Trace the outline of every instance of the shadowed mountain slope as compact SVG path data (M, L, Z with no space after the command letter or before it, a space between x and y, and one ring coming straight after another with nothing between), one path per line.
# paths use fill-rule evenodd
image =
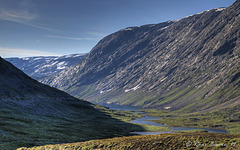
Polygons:
M83 141L94 139L105 138L109 137L129 135L130 129L129 128L138 126L115 119L110 116L114 111L107 110L107 109L73 97L66 93L51 87L42 84L37 81L32 79L11 64L0 57L0 149L15 149L18 147L40 145L54 143L61 143Z

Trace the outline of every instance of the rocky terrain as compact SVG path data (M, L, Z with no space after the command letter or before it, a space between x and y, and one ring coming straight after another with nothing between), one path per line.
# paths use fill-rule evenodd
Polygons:
M31 77L38 80L43 78L45 77L49 77L55 75L60 72L74 64L81 61L87 54L72 54L70 55L59 56L54 56L44 57L42 56L38 57L34 57L14 58L4 58L11 63L15 66L20 69L25 73Z
M121 105L127 105L140 106L146 108L152 108L174 110L181 110L184 112L203 111L205 112L217 109L233 108L240 103L240 67L239 63L240 47L240 1L237 0L233 5L227 8L221 8L209 10L178 20L155 24L126 28L105 37L93 48L87 57L80 62L61 72L54 77L42 80L42 82L65 91L75 96L91 101L99 103L113 103Z
M32 79L11 64L0 57L0 149L5 149L9 150L24 146L42 145L52 143L61 143L83 141L95 139L119 136L130 135L129 127L137 127L139 126L121 121L111 116L114 115L114 111L105 108L100 106L94 105L89 102L75 98L66 93L51 87L44 85L33 79ZM118 112L124 119L125 114Z

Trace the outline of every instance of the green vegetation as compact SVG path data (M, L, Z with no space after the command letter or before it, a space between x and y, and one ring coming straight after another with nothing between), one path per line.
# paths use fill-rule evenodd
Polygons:
M106 108L99 105L94 106L101 111L105 113L113 118L129 123L131 121L135 119L143 117L143 115L129 111L114 110L110 109L106 109ZM128 131L145 132L157 132L166 131L170 131L170 128L168 127L155 126L151 125L139 124L133 124L137 126L128 126L127 129Z
M194 127L205 128L222 129L226 130L233 134L240 134L240 112L238 111L240 106L234 106L236 107L224 109L216 111L214 111L206 113L202 112L188 113L182 113L182 114L178 111L176 112L172 111L172 112L168 111L152 110L144 110L151 116L158 117L162 117L162 119L158 120L154 120L155 122L167 125L179 127Z
M29 148L23 147L18 150L28 150L69 149L76 149L83 150L98 149L102 150L119 149L160 149L219 149L217 148L226 149L240 149L240 139L239 124L236 117L240 112L236 111L240 108L233 108L222 111L214 112L207 114L196 113L186 114L179 114L175 112L164 111L154 110L143 110L152 116L161 116L162 119L153 121L173 126L179 126L198 127L211 128L226 129L232 133L236 134L226 134L206 133L207 131L201 129L181 131L180 133L162 134L157 135L141 136L120 137L109 139L93 140L86 142L63 144L49 145ZM143 116L129 111L110 110L96 104L95 108L100 111L112 117L127 123L132 120ZM137 131L135 132L148 131L156 132L161 131L168 131L171 129L167 127L160 127L138 124L134 124L137 126L132 126L124 127L129 131Z
M82 109L76 106L76 107L67 108L65 104L61 106L64 110L65 114L59 114L55 108L50 108L57 114L45 115L40 114L38 115L33 113L34 110L23 108L21 111L21 107L16 105L18 109L14 110L11 108L4 108L0 109L0 149L7 149L9 150L24 146L30 147L32 146L50 144L64 143L68 143L84 141L95 139L107 138L119 136L123 136L132 135L128 132L133 132L136 128L138 132L139 131L146 131L143 127L135 124L131 124L127 122L141 117L141 115L128 111L120 111L110 110L100 106L94 104L92 108ZM51 107L46 104L45 107Z
M69 150L88 150L95 149L102 150L121 149L138 150L147 149L151 150L170 149L219 149L217 148L226 149L240 149L240 135L221 134L205 133L177 133L175 134L161 134L157 135L139 136L121 137L109 139L98 140L94 140L85 142L66 144L48 145L44 146L28 148L20 148L17 150L55 150L59 149L64 150L62 149Z
M133 131L140 132L162 132L169 131L172 129L169 127L157 126L149 125L141 124L137 124L135 125L139 125L134 128L132 128ZM142 127L140 128L140 130L138 126Z
M66 105L63 105L66 114L56 115L35 115L31 109L21 110L14 110L6 108L0 110L0 116L1 120L0 125L0 149L15 149L24 146L28 147L48 144L69 143L85 141L89 140L131 135L130 132L144 132L167 131L171 130L167 127L157 127L149 125L135 124L128 123L131 121L138 118L143 116L140 114L129 111L124 111L114 110L108 109L99 105L93 105L91 109L80 109L77 107L71 107L71 109L66 108ZM50 108L56 112L55 108ZM44 107L48 107L47 103ZM18 108L22 107L16 106Z
M111 116L113 118L120 120L124 122L129 122L136 119L143 117L143 115L141 114L130 111L126 111L118 110L109 109L100 105L94 105L95 108L100 111L106 114L107 115Z
M191 133L204 132L209 132L207 130L201 129L195 129L191 130L187 130L177 131L174 132L178 133Z

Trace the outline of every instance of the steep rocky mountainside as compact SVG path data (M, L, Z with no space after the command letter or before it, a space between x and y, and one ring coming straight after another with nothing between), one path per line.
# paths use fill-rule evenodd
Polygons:
M130 27L107 36L100 41L83 61L63 71L52 78L45 79L42 82L63 90L75 96L99 103L113 103L123 105L129 105L140 106L146 108L153 108L175 110L180 110L188 112L197 111L204 111L227 108L233 108L240 103L240 67L239 63L240 47L240 1L238 0L231 6L226 9L222 8L209 10L198 14L192 15L176 21L170 21L158 24L146 25L138 27Z
M49 77L57 74L58 73L82 60L82 59L86 57L87 54L70 54L72 55L67 55L56 57L58 56L54 56L44 57L42 56L38 57L34 57L14 58L4 58L11 63L15 66L20 69L25 73L31 77L38 80L43 78L45 77Z
M89 102L75 98L66 93L42 84L37 81L32 79L11 64L0 57L0 149L7 149L9 150L24 146L42 145L52 143L61 143L82 141L101 138L129 135L129 131L126 127L136 126L113 118L106 113L108 110L96 105L94 105Z

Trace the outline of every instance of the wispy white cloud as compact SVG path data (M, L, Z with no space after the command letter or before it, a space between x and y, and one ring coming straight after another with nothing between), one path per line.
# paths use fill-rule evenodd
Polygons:
M31 12L27 9L15 9L0 7L0 20L4 20L19 23L24 24L28 26L40 29L54 31L59 31L53 28L47 27L43 25L36 23L36 19L40 16L38 14Z
M35 14L32 14L25 10L11 10L3 8L1 8L0 11L0 19L5 20L16 22L19 22L20 23L28 21L33 20L37 17Z
M62 36L48 35L46 35L47 37L52 38L64 39L71 40L76 40L80 41L83 40L87 40L96 41L96 39L92 38L86 38L80 37L76 37Z
M10 48L0 47L0 56L4 58L11 57L22 57L37 56L58 56L59 54L49 52L38 50L21 49L14 49Z

